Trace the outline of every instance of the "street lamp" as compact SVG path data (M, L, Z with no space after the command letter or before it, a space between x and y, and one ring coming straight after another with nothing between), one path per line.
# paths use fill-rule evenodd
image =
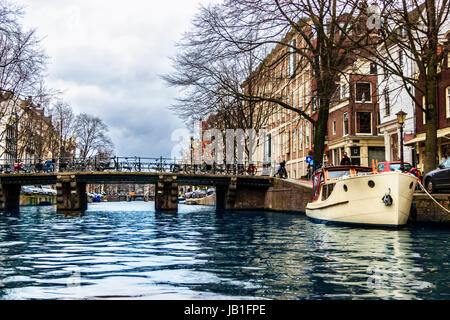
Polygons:
M406 113L401 110L395 115L397 116L397 120L399 124L400 128L400 163L401 161L400 169L403 173L404 169L404 161L403 142L403 124L404 124L407 113Z
M194 146L194 139L192 135L190 138L190 163L192 167L193 162L193 158Z

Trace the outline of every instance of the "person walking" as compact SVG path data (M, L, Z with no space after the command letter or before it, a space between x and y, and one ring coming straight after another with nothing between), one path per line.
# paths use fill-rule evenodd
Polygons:
M279 167L275 175L275 176L279 176L281 178L287 178L286 164L286 161L284 159L279 163Z
M344 152L341 160L340 165L352 165L351 160L347 155L347 154L348 153Z

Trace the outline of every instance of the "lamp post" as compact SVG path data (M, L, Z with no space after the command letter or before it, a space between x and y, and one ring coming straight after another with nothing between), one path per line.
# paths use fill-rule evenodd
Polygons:
M400 169L403 173L404 169L404 161L403 142L403 125L405 121L406 115L408 113L406 113L401 110L396 114L398 123L399 123L400 129L400 163L401 161Z
M194 139L192 135L190 138L190 163L192 167L193 162L193 158L194 146Z

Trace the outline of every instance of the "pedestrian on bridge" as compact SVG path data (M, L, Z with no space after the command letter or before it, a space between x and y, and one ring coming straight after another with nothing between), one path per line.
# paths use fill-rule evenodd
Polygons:
M50 173L48 172L53 172L53 156L51 151L48 147L47 150L47 156L45 160L46 160L44 165L45 171L45 172Z

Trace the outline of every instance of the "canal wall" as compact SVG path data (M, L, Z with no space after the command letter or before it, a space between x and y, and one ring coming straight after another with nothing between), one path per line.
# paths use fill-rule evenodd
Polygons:
M202 198L186 199L185 204L190 205L204 205L215 206L216 204L216 195L215 193L213 194Z
M413 203L411 212L408 223L427 223L443 225L450 225L450 214L441 207L426 194L424 193L415 193L413 199ZM443 207L449 209L450 207L450 194L432 194L433 198Z
M272 187L269 188L265 194L264 205L265 210L278 211L283 211L299 213L305 213L306 204L312 200L312 186L309 184L300 182L293 180L289 180L275 179Z
M268 188L258 188L247 186L237 186L238 190L235 194L235 199L233 205L226 208L234 210L260 210L285 212L304 213L307 203L311 200L312 194L312 186L308 184L288 179L273 179L273 184Z

